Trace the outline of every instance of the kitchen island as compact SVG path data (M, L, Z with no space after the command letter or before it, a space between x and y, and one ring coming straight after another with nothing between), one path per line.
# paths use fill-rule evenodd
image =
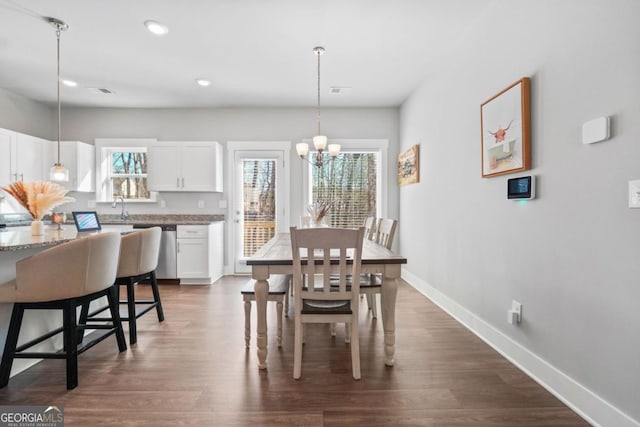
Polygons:
M0 286L15 278L16 274L15 264L20 260L33 255L46 249L74 239L81 238L73 225L66 225L62 230L58 230L53 226L46 228L43 236L32 236L30 227L9 227L0 232ZM45 333L55 329L61 325L61 318L58 311L40 310L36 312L26 312L20 334L19 344L26 342ZM12 304L0 303L0 349L4 349L5 342L12 311ZM53 351L62 348L62 335L59 334L33 348L33 351ZM25 369L39 361L32 359L16 359L13 364L12 375ZM119 225L105 227L102 232L128 232L132 230L132 225ZM64 277L52 278L51 286L64 286Z
M216 280L222 272L222 241L224 215L132 215L123 221L119 215L100 215L100 220L103 226L103 232L129 232L135 227L161 226L172 225L185 228L185 235L183 241L183 257L185 261L178 272L187 278L182 283L209 284ZM63 224L63 230L57 230L55 225L46 225L44 236L32 236L27 220L21 223L17 221L0 230L0 286L16 277L15 263L18 261L53 246L84 236L79 236L73 223ZM19 344L56 328L61 322L59 313L42 310L38 312L27 312L23 321ZM4 345L13 305L0 303L0 350L4 349ZM51 351L62 346L62 336L56 336L35 347L33 351ZM189 227L203 227L217 230L216 238L208 238L205 245L205 238L197 233L193 237L188 233L194 230ZM16 359L13 366L12 375L25 369L37 362L31 359ZM62 286L65 278L56 278L52 282L52 286ZM218 269L212 266L211 260L219 261ZM205 253L207 260L199 260ZM173 253L174 262L177 254ZM97 307L94 302L92 309Z

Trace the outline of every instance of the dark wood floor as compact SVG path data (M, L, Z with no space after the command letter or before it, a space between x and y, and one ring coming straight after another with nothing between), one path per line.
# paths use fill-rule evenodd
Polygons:
M276 348L274 303L269 303L269 340L268 371L258 371L254 336L250 350L245 350L243 304L239 291L247 278L227 277L210 286L160 286L166 319L159 324L153 312L138 319L138 344L119 354L112 336L79 357L79 386L70 392L65 389L64 361L47 360L12 378L8 386L0 391L0 404L64 405L66 426L292 425L327 426L364 425L492 426L582 426L588 424L558 400L407 284L401 283L397 305L397 337L396 366L384 367L382 324L361 313L361 351L362 381L352 380L349 348L344 342L344 328L338 326L338 337L331 338L326 325L309 325L303 358L302 380L293 380L293 320L285 320L283 348ZM143 284L137 288L142 295L149 292Z

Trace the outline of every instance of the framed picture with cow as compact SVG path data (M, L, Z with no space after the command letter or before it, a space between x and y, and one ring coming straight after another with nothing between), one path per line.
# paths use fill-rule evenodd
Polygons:
M481 143L482 177L490 177L528 170L531 166L531 157L530 136L531 132L530 115L530 81L529 77L524 77L481 104Z

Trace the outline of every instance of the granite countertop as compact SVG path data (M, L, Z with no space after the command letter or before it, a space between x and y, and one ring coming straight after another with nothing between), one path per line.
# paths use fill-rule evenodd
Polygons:
M118 214L99 214L99 218L101 223L106 225L113 224L117 225L121 224L130 225L136 224L145 225L206 225L212 222L224 221L224 215L207 215L201 214L197 215L185 214L169 214L165 215L151 214L137 214L131 215L126 220L122 220ZM0 218L0 223L6 224L7 227L24 226L30 226L31 220L26 218L22 215L16 215L14 216L5 216L5 219ZM73 218L70 212L67 216L67 224L73 224ZM42 221L46 224L50 224L49 220L46 218Z
M126 220L122 220L119 215L99 215L100 222L104 224L129 224L152 225L206 225L213 222L224 221L224 215L206 215L176 214L159 215L155 214L137 214L131 215Z
M8 227L0 229L0 252L7 251L15 251L27 249L52 246L78 238L77 232L72 219L65 224L63 230L57 230L54 226L46 225L44 236L32 236L30 228L26 227L19 228L19 226L29 226L32 221L13 217L11 221L6 221ZM102 231L107 232L131 232L131 225L207 225L213 222L224 221L224 215L194 215L172 214L170 215L132 215L126 220L120 219L119 215L100 215L100 220L103 225L108 225L109 229ZM117 225L123 225L122 229L118 229ZM51 221L42 221L49 225Z
M19 227L8 228L4 231L0 232L0 253L10 251L18 251L26 249L51 247L59 244L79 238L76 228L71 226L65 226L61 231L54 227L45 228L43 235L37 236L32 236L30 227L17 228ZM99 232L114 232L127 233L132 231L130 227L123 227L120 229L117 227L110 227L110 228Z

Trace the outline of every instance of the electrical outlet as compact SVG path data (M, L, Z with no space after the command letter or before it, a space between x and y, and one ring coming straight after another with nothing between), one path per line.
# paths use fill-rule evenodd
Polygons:
M219 208L222 209L227 209L227 200L222 199L224 200L219 200Z
M166 206L166 200L162 199L160 201L160 208L166 208L167 204Z
M198 200L198 208L202 209L205 208L205 201L203 200Z
M511 308L508 312L508 323L513 324L517 324L521 323L522 319L522 304L514 300L513 299Z

